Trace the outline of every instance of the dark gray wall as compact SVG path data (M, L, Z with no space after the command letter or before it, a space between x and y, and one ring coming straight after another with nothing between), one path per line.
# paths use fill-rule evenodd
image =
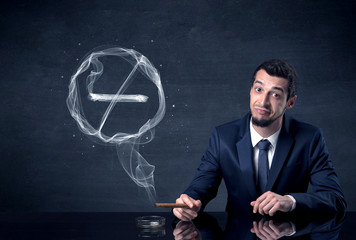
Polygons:
M351 1L209 1L130 1L7 1L3 3L0 12L0 67L1 71L0 88L0 142L0 211L153 211L144 191L136 186L125 173L118 161L115 148L94 142L79 131L66 106L69 81L82 57L94 48L114 45L135 49L145 55L157 68L160 73L166 97L167 113L157 128L155 140L141 148L141 154L152 164L156 166L155 176L158 201L172 202L187 186L192 178L205 148L212 128L217 125L243 116L249 109L249 91L251 75L256 66L266 59L283 58L292 63L300 74L300 84L297 103L290 113L299 119L317 125L323 129L331 156L349 205L348 210L356 211L355 178L356 167L354 142L356 116L355 43L355 4ZM224 210L226 193L223 187L220 196L209 205L208 210Z

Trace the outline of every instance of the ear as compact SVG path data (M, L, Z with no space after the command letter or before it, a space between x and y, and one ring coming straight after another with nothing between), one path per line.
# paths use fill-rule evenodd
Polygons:
M287 109L289 109L293 107L297 98L296 94L295 96L291 97L287 102Z

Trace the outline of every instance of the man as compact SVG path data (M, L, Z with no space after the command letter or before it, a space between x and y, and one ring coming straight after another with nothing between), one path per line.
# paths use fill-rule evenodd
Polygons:
M176 208L172 212L180 219L187 221L192 220L206 205L209 201L215 197L222 178L224 179L228 194L226 210L233 212L251 212L255 213L273 215L277 212L302 211L345 211L346 203L335 172L331 163L322 133L320 129L308 124L300 122L286 115L285 111L292 108L296 101L297 74L294 68L287 62L280 60L270 60L261 64L254 72L253 83L250 92L250 112L242 119L216 127L213 131L209 144L194 178L187 190L175 202L180 203L186 203L190 209Z

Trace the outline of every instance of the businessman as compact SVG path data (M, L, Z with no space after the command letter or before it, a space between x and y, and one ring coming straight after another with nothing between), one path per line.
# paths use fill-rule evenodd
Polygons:
M250 112L239 120L216 127L213 131L206 150L193 180L186 191L175 201L179 203L186 203L190 209L174 208L173 212L177 218L187 221L191 220L197 216L199 211L203 210L208 202L215 197L222 179L224 179L228 194L226 210L230 212L250 212L273 216L277 212L303 211L330 212L345 211L346 203L335 172L329 157L324 138L320 129L309 124L298 121L288 116L285 112L293 107L296 101L297 73L293 66L282 60L273 59L263 63L254 71L252 86L250 90Z

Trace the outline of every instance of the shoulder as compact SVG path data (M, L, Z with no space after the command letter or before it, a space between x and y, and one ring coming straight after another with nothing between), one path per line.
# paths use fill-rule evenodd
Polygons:
M299 137L297 136L304 137L308 137L322 136L322 131L319 127L312 125L312 124L297 120L291 116L285 115L285 120L284 122L286 131L292 136Z
M220 136L229 136L234 137L243 136L248 130L249 132L249 123L250 115L249 113L240 119L225 123L214 128L213 133L214 134L216 134Z
M243 117L239 119L222 124L216 127L215 128L219 130L230 130L234 128L242 128L248 126L250 117L250 114L248 113Z

